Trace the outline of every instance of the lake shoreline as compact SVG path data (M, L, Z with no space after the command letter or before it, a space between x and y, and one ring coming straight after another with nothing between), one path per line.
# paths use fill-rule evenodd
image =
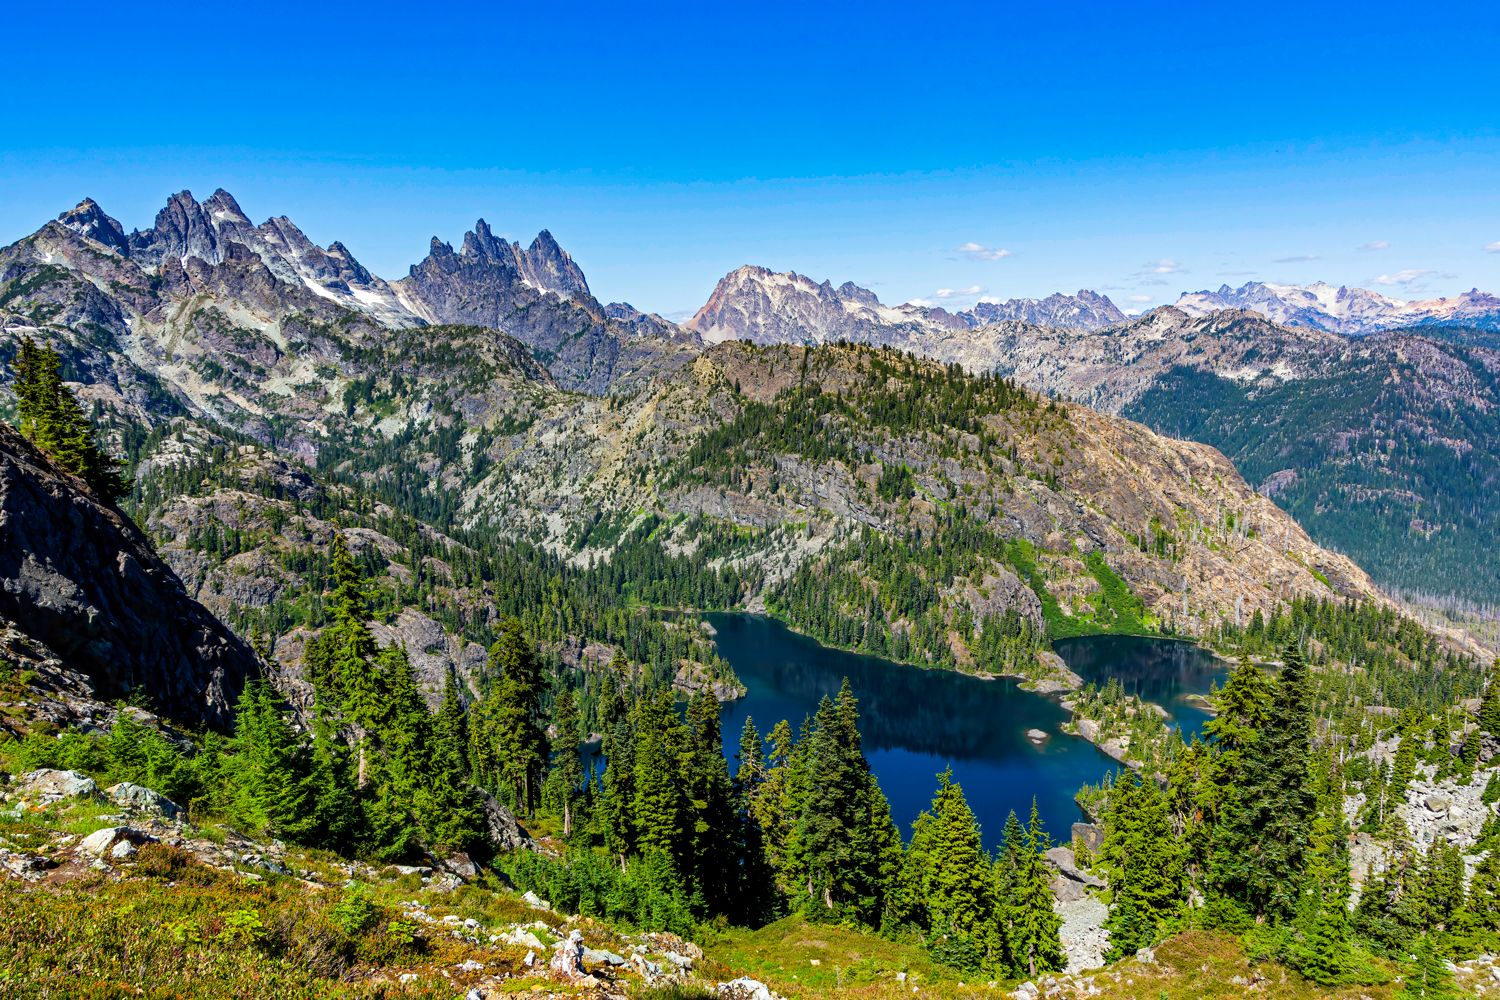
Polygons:
M824 648L854 655L873 657L895 664L920 670L953 674L985 681L1015 679L1020 690L1044 696L1063 695L1058 702L1070 716L1062 731L1092 744L1103 754L1118 763L1133 768L1141 768L1143 762L1129 756L1129 749L1115 738L1100 740L1101 721L1081 714L1067 694L1081 689L1086 682L1054 649L1038 650L1037 660L1047 670L1040 677L1020 671L969 671L896 659L829 643L803 630L784 618L766 611L716 611L712 614L739 614L773 621L795 634ZM1105 632L1065 637L1055 641L1064 642L1113 636L1182 643L1207 654L1217 661L1230 666L1234 662L1207 645L1187 637ZM1190 694L1183 697L1184 702L1208 714L1213 712L1212 702L1204 695ZM740 693L728 698L720 697L721 704L736 701L749 695L742 682ZM711 640L717 642L718 632L705 618L702 623ZM1143 704L1164 715L1164 707L1140 698Z

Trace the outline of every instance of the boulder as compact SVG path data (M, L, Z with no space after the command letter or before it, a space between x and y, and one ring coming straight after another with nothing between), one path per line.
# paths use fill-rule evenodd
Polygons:
M442 868L465 881L469 881L478 877L479 869L466 852L459 852L441 861Z
M71 770L40 769L23 774L20 779L19 788L22 798L40 804L51 804L65 799L97 796L99 790L96 782L87 776Z
M106 793L112 801L124 808L140 812L156 813L169 818L175 818L181 814L182 810L175 802L150 789L128 782L123 782L107 788Z
M565 938L557 943L549 967L554 974L570 983L592 985L598 982L585 969L583 963L583 954L582 933L575 929Z
M1101 888L1105 885L1103 881L1079 868L1071 848L1064 846L1050 848L1044 855L1046 861L1054 867L1064 878L1088 887Z
M499 851L511 851L534 846L534 842L520 825L513 813L499 802L495 797L487 792L480 792L484 813L486 835L491 844Z
M108 854L114 857L123 857L135 852L134 848L143 844L156 842L157 838L148 833L129 827L108 827L94 832L83 839L78 846L80 850L97 858L101 858ZM117 853L116 849L123 844L130 845L129 849Z
M737 979L719 984L717 988L718 993L729 1000L781 1000L763 983L746 977L742 977Z
M614 952L606 950L585 949L583 957L585 962L591 965L608 965L614 967L620 967L628 964L628 960Z
M534 951L543 950L545 946L533 931L526 928L519 927L511 929L500 936L502 941L509 944L526 947Z
M1096 852L1103 846L1104 832L1101 826L1085 823L1073 823L1071 829L1071 841L1075 843L1081 843L1091 852Z

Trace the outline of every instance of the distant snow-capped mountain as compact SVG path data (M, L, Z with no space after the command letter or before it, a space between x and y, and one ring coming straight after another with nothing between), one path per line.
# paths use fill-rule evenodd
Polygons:
M1055 293L1042 299L1020 298L1005 300L982 300L963 315L972 316L980 324L1014 321L1041 326L1093 331L1124 322L1129 318L1106 296L1084 288L1073 295Z
M686 325L710 344L733 339L762 343L822 343L845 340L906 347L926 336L951 342L955 333L1003 322L1021 322L1046 326L1094 330L1125 321L1127 317L1107 297L1085 289L1074 295L1055 294L1043 299L984 300L971 309L957 312L909 302L901 305L883 305L874 292L849 282L836 286L792 272L774 272L764 267L745 265L722 278L707 302Z
M848 282L836 287L826 280L820 283L794 272L777 273L763 267L748 265L736 269L721 279L707 302L685 325L709 344L742 339L762 344L785 343L821 344L843 340L876 343L888 343L894 334L907 335L929 329L962 329L969 324L945 310L908 304L893 307L882 304L873 292Z
M1367 289L1336 286L1321 281L1305 286L1250 281L1236 289L1224 284L1218 290L1184 293L1175 307L1194 317L1225 309L1246 309L1258 312L1277 323L1357 336L1394 328L1445 323L1472 323L1485 326L1500 325L1500 297L1474 289L1459 296L1415 301L1401 301Z

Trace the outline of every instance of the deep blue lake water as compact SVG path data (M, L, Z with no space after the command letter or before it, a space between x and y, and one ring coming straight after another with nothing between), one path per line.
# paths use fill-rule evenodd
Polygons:
M1013 679L983 680L947 671L927 670L825 647L770 618L737 613L705 615L717 631L718 648L749 690L746 697L725 705L722 720L726 753L735 769L739 737L747 714L765 737L778 720L787 719L795 730L825 694L834 695L847 675L859 700L864 749L905 837L918 814L930 805L938 773L950 765L982 827L986 846L994 848L1011 809L1024 820L1035 795L1045 825L1055 840L1067 841L1071 824L1082 817L1072 798L1080 784L1098 781L1118 765L1086 741L1060 732L1068 716L1055 697L1023 692ZM1207 716L1181 701L1185 695L1208 692L1213 681L1225 677L1223 666L1205 651L1185 642L1105 635L1057 642L1056 650L1084 679L1100 683L1116 675L1131 692L1164 706L1175 723L1195 731ZM1048 732L1050 738L1038 747L1024 735L1032 727Z

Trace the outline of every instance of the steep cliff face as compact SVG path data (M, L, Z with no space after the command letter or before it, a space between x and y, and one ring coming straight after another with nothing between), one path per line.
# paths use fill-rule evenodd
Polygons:
M9 426L0 423L0 614L22 634L51 649L68 667L86 676L101 699L125 698L142 691L164 715L183 724L225 727L244 683L259 670L252 650L185 592L177 577L157 556L148 540L122 513L92 496L77 478L62 473Z

